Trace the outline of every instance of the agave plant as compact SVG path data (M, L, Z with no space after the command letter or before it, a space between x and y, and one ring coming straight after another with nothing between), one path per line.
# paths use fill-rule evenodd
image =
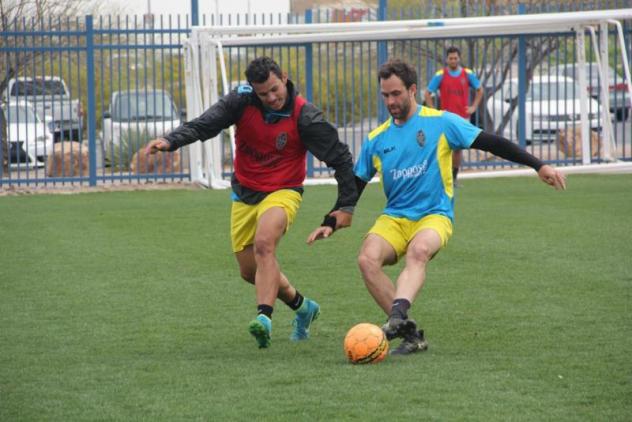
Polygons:
M115 146L111 152L110 161L111 159L111 166L114 170L123 171L130 170L130 165L135 153L142 148L153 138L145 129L140 131L136 130L131 129L121 132L119 144Z

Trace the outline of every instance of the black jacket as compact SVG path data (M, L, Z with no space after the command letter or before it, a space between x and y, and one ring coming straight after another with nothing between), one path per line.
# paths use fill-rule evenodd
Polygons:
M335 170L335 177L338 183L338 197L336 203L336 208L355 206L358 196L353 170L353 161L347 145L340 142L336 128L325 120L322 111L309 102L302 107L298 122L298 129L301 140L309 152ZM217 136L221 131L237 123L240 119L246 106L253 105L259 108L268 121L283 118L276 113L268 113L255 93L250 89L244 89L240 87L221 98L200 116L183 124L164 137L171 145L171 151L199 140L203 141ZM233 177L233 190L245 203L257 203L265 197L266 193L253 191L240 185L238 180ZM288 98L284 107L279 113L288 113L293 110L296 94L292 82L287 80Z

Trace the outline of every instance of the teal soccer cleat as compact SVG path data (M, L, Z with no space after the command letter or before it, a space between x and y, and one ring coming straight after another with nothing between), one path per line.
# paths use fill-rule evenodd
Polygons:
M272 324L271 319L264 315L260 313L255 319L250 322L248 329L251 335L254 337L258 344L259 348L269 348L271 341L271 336Z
M320 314L320 306L314 301L306 298L303 303L296 313L296 316L292 323L294 328L290 337L290 340L297 341L305 340L309 338L309 330L312 322L318 318Z

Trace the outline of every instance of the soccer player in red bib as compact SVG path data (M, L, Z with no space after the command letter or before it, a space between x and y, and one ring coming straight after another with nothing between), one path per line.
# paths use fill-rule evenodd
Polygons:
M329 222L337 228L348 227L351 223L353 210L358 198L352 158L347 146L340 142L336 128L326 121L321 111L298 94L292 83L276 62L267 57L260 57L250 62L245 73L248 82L222 98L199 117L182 125L163 137L152 141L144 148L147 155L160 151L172 151L198 140L203 141L214 137L232 125L236 126L236 147L232 180L231 240L242 278L255 285L257 304L257 316L247 327L261 349L270 346L273 308L277 297L296 312L290 339L296 341L308 339L311 323L320 315L320 306L316 302L301 295L281 271L276 256L277 245L294 220L302 199L303 185L306 174L306 155L308 151L335 170L335 177L338 183L338 197Z
M457 47L451 46L446 50L446 58L447 66L443 69L437 71L431 80L424 95L425 102L428 107L434 108L433 98L431 94L439 91L440 97L440 108L458 115L469 121L471 115L475 112L479 105L483 95L483 91L479 80L473 71L460 65L460 51ZM458 150L453 152L452 166L453 180L456 182L462 159L462 151ZM469 88L475 89L475 96L471 105L469 105Z

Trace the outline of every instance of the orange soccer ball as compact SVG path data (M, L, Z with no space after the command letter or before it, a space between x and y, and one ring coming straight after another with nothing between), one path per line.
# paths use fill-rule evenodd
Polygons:
M351 328L346 335L344 341L344 351L349 361L355 364L377 363L383 360L388 355L389 344L381 328L373 324L367 323L360 323Z

